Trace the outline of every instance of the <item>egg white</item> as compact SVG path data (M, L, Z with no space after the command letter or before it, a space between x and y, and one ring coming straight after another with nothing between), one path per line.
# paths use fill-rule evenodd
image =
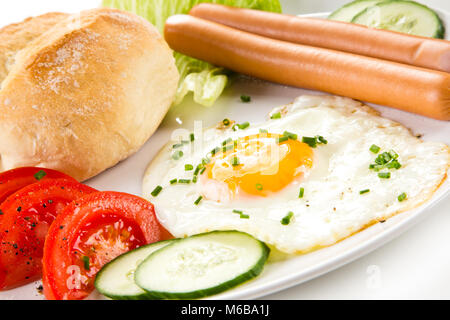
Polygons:
M205 130L203 136L177 150L183 150L184 156L179 160L172 159L174 141L164 147L148 168L143 183L144 196L155 204L158 220L176 237L183 237L215 230L237 230L246 232L286 253L303 253L318 248L331 245L378 221L386 220L396 214L415 208L429 199L446 178L450 162L450 153L447 144L424 142L412 135L409 130L397 123L379 116L373 109L351 99L331 96L302 96L292 104L275 109L272 113L281 112L283 118L252 125L247 129L234 131L221 125ZM321 145L314 149L314 166L300 181L295 181L282 191L267 198L244 196L220 202L204 199L197 205L195 203L199 196L215 191L201 179L196 183L170 185L172 179L192 179L192 171L185 171L185 164L197 165L213 149L229 138L235 139L259 133L260 128L272 133L283 134L286 130L302 136L312 137L320 135L327 139L328 145ZM369 150L373 144L381 147L381 152L395 150L403 167L398 170L391 170L391 179L379 179L377 172L368 169L377 156ZM281 220L290 212L295 213L289 225L282 225ZM157 185L164 189L156 198L150 195ZM243 219L232 210L242 210L250 219ZM397 196L406 192L407 200L400 202ZM305 189L304 198L299 198L300 187ZM360 195L360 191L370 189L369 193Z

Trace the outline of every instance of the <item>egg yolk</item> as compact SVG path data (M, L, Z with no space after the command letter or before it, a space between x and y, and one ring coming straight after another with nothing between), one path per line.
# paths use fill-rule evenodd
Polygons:
M206 168L207 178L226 184L234 197L241 191L247 194L256 196L267 197L272 193L280 191L297 179L301 177L308 169L312 168L313 162L313 151L310 146L297 140L287 139L283 135L264 133L245 137L235 141L224 142L223 151L216 154Z

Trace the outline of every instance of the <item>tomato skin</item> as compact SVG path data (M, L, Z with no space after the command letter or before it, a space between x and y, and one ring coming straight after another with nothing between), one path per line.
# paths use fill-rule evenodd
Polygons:
M76 181L75 179L65 174L58 171L44 168L32 167L22 167L24 168L19 168L0 173L0 204L6 200L9 196L21 189L31 184L50 179L64 179L72 181ZM34 176L41 171L45 172L42 178L38 179Z
M59 215L50 229L44 247L43 270L43 280L45 297L50 300L80 300L85 298L93 291L93 286L80 287L74 288L70 286L73 276L73 267L79 271L80 259L74 252L75 247L80 247L80 235L88 233L90 227L96 231L102 219L106 221L114 215L116 220L122 219L131 225L140 227L139 234L144 238L142 245L173 238L160 224L157 220L153 205L148 201L133 195L116 192L99 192L79 199L68 206L61 215ZM137 246L129 247L127 251L117 253L113 244L108 256L97 257L100 253L95 253L97 261L102 261L102 266L119 255L136 248ZM86 278L87 274L82 272L79 276ZM131 238L135 239L140 237L135 233Z
M9 289L28 283L40 277L42 269L43 246L48 229L55 219L69 203L83 196L98 191L94 189L76 182L63 179L48 179L23 188L6 199L0 206L1 215L0 220L0 290Z

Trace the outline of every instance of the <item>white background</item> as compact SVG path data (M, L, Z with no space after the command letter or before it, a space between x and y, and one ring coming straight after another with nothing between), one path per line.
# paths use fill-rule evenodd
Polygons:
M264 299L450 299L450 199L446 199L433 209L434 213L430 217L395 240L361 259L324 276L288 290L267 297ZM0 5L0 26L13 22L19 21L29 16L52 11L75 12L85 8L98 6L99 1L93 0L15 0L13 1L2 1ZM332 11L348 1L344 0L281 0L285 12L292 13L306 13ZM450 0L423 0L422 3L450 11Z

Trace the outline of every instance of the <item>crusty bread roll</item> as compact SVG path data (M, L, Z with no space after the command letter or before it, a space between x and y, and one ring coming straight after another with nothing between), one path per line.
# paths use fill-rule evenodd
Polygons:
M20 23L12 24L0 29L0 85L9 73L10 69L14 63L15 57L18 52L24 48L33 40L41 35L49 29L68 17L70 15L63 13L48 13L37 17L29 18Z
M3 83L0 94L0 172L21 166L35 166L51 168L62 171L81 181L88 179L123 160L138 150L155 131L166 114L174 98L179 80L179 76L172 53L162 37L149 22L133 14L111 9L94 9L70 16L51 28L24 47L15 57L15 61Z

